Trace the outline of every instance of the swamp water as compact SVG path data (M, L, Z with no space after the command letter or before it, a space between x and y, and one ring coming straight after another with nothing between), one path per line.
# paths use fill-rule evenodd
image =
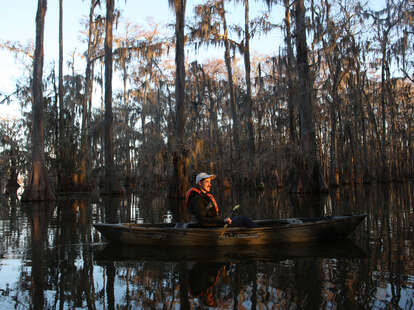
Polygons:
M276 191L265 191L261 193L242 193L224 192L215 196L225 212L240 203L240 213L255 218L280 218L364 213L368 215L349 240L326 244L293 246L275 246L262 252L260 248L250 249L230 249L215 254L210 250L191 250L178 252L172 249L137 248L107 245L91 224L111 218L125 222L159 222L172 220L171 205L164 197L140 197L134 194L119 198L105 198L71 197L49 204L21 204L16 196L0 196L0 309L202 309L206 308L233 309L414 309L414 184L408 183L383 186L368 186L342 189L325 197L310 198L290 195Z

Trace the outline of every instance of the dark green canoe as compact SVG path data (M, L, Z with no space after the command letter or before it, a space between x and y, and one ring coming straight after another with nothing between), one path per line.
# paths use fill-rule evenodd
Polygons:
M366 215L344 215L342 216L334 216L315 218L302 218L271 220L256 220L258 227L254 228L234 227L213 227L205 228L193 223L183 226L169 223L155 224L141 224L127 223L113 224L99 223L93 225L103 236L107 241L124 244L140 245L181 246L238 246L261 245L283 243L300 243L345 238L350 235L361 222L365 219Z

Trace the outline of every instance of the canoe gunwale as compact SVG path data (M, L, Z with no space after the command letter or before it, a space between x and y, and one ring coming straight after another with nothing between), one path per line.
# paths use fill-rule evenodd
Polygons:
M92 225L95 227L115 227L119 229L133 231L137 230L148 231L155 231L159 230L168 231L196 231L201 232L234 231L258 231L277 228L278 229L285 227L288 228L306 226L311 226L327 224L331 225L336 222L347 221L351 219L362 221L366 217L366 213L361 215L343 216L330 216L318 218L298 218L275 220L254 220L255 223L259 225L259 227L250 228L244 227L226 227L220 226L202 227L198 226L178 227L168 223L164 224L147 224L125 223L96 223Z

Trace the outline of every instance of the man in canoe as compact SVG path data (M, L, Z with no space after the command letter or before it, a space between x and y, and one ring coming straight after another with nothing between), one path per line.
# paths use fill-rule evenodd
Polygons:
M226 218L219 216L219 210L217 202L211 192L211 181L215 179L216 175L208 174L203 172L198 174L196 177L196 185L188 190L186 196L186 203L187 209L192 216L194 216L201 226L220 226L227 225L235 227L240 227L242 226L251 228L257 226L250 218L243 216L228 217Z

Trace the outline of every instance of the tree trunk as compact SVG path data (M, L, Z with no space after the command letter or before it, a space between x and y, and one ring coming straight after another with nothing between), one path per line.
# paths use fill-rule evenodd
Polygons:
M236 154L240 154L240 142L239 135L240 137L239 130L239 121L237 109L237 105L234 90L233 76L232 71L232 67L230 53L230 45L228 37L227 21L225 16L224 1L222 0L220 2L220 8L219 13L222 20L224 35L224 39L225 51L224 55L225 59L225 63L227 71L229 87L230 103L233 122L233 138L236 150Z
M210 138L213 142L214 148L214 157L219 159L223 157L222 156L223 149L220 138L218 122L217 109L217 103L214 99L212 86L211 83L211 79L206 77L205 71L202 68L203 82L206 86L208 99L209 103L210 123L210 131L211 129Z
M105 144L104 148L105 152L105 173L104 192L107 194L112 194L115 190L114 162L113 143L113 124L112 101L112 77L113 55L112 48L113 36L112 27L113 29L114 11L114 0L106 0L106 29L104 51L105 49L105 114L104 118Z
M223 36L224 43L225 49L224 55L228 78L228 84L230 100L230 104L233 124L232 125L232 132L234 147L234 152L230 144L230 155L232 159L232 165L230 168L231 170L236 172L238 174L234 175L236 184L241 184L242 180L242 176L241 173L243 169L239 169L235 170L233 168L234 166L239 168L240 161L240 157L242 153L240 149L240 123L238 115L238 110L235 93L235 89L233 79L232 66L230 52L230 44L228 36L228 31L224 5L224 1L220 0L219 12L222 22L224 35Z
M251 80L250 75L251 75L250 52L250 40L249 17L249 0L244 0L245 8L245 34L244 57L245 72L246 82L246 94L247 100L246 104L247 108L247 116L248 138L248 147L250 155L252 158L254 157L255 149L254 128L253 125L253 114L252 116L253 105L251 91Z
M381 82L381 114L382 132L380 148L382 164L381 175L380 174L381 181L385 182L389 181L389 173L388 160L386 152L387 138L388 131L387 130L386 111L387 103L386 101L387 97L385 93L386 92L385 69L387 65L386 44L385 38L382 44L382 51Z
M22 200L29 201L54 200L55 196L50 182L45 164L43 125L43 88L42 84L43 70L43 62L44 54L43 50L44 38L44 29L45 17L47 6L47 0L38 0L38 6L36 18L36 39L33 72L33 91L32 114L33 119L32 124L32 167L28 183L23 195Z
M177 135L178 141L182 143L184 139L185 131L186 116L185 105L185 65L184 40L185 14L185 10L186 0L175 0L176 22L175 34L176 36L176 52L175 56L176 68L175 84L176 104L176 117Z
M326 186L323 181L319 161L317 157L316 140L314 128L314 123L312 107L312 85L309 70L306 37L305 14L304 0L297 0L296 5L296 34L297 62L298 88L300 91L298 98L301 127L301 149L302 153L299 157L298 165L291 173L289 186L291 191L296 191L315 192L326 191Z
M291 33L290 19L290 0L284 0L285 10L285 18L284 20L286 32L285 42L286 42L287 55L286 72L287 76L288 98L289 128L289 136L291 144L296 144L297 142L296 126L295 125L296 121L295 104L295 90L294 67L294 62Z
M64 103L63 75L63 0L59 0L59 48L58 71L58 91L59 113L59 121L58 148L59 159L58 162L58 191L61 184L66 173L66 166L67 158L65 150L65 142L66 142L64 114L65 114Z
M176 106L176 138L174 141L174 147L173 154L174 174L172 184L176 183L175 194L179 201L178 221L186 220L187 215L184 209L184 198L189 186L188 168L189 156L185 141L185 127L186 121L185 98L185 55L184 50L185 38L184 34L185 18L186 0L175 0L174 3L176 18L175 34L176 36L176 52L175 57L176 69L175 84Z
M126 62L127 60L126 54L121 57L121 63L123 75L122 77L123 81L123 92L124 110L125 112L124 117L124 121L127 127L129 127L129 119L128 92L127 87L128 75ZM126 139L126 179L126 183L130 183L131 177L131 168L130 147L131 139L129 130L128 130L125 137ZM126 34L125 41L127 42L128 38L128 34ZM129 50L125 49L125 53L127 54ZM142 132L144 133L144 127ZM144 144L145 142L143 138ZM144 139L144 134L143 136Z
M359 120L361 128L362 143L363 151L363 161L362 165L364 170L363 173L364 183L371 183L371 166L368 161L367 142L366 116L365 115L363 98L362 93L363 95L363 89L365 86L364 80L361 76L360 64L357 61L356 82L356 86L355 86L358 90L358 98L359 114L360 120Z
M341 74L346 71L342 67L341 60L339 56L339 49L336 42L336 33L333 27L329 27L328 34L328 38L327 43L324 39L324 48L330 51L329 55L326 56L330 77L328 81L330 97L332 98L329 102L329 112L331 124L329 155L329 186L336 187L340 185L340 175L338 165L338 139L337 130L339 118L339 107L341 107L339 89L342 78ZM328 3L325 3L326 9L326 14L327 24L333 23L330 18L330 7Z
M10 176L6 184L6 194L11 194L15 195L16 194L16 190L20 187L19 183L17 181L18 177L17 162L15 156L13 156L13 154L17 154L19 150L12 146L10 152Z
M82 116L81 139L80 161L79 190L84 191L88 191L90 188L89 183L87 179L87 165L88 161L87 154L87 143L88 116L89 112L88 105L92 99L93 79L93 65L91 57L92 57L93 41L93 34L95 31L94 21L93 18L94 14L94 10L96 6L96 0L91 0L91 5L89 13L88 47L87 52L86 62L85 81L85 95L83 99L82 106Z
M336 109L339 98L336 87L332 90L334 92L332 101L329 106L330 110L331 125L330 144L330 150L329 167L330 167L329 174L329 185L335 187L339 186L340 182L339 172L337 160L338 143L337 134L337 109Z

